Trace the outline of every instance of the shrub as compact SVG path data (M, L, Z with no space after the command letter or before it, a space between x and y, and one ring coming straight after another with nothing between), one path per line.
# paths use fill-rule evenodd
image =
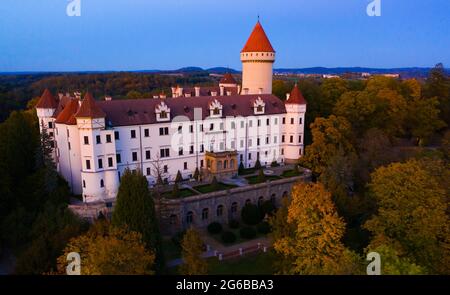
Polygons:
M198 181L199 181L200 175L200 173L198 167L197 167L194 173L193 178Z
M181 247L181 243L183 239L186 232L187 231L183 231L176 233L171 239L171 240L175 246L176 245L177 247Z
M256 160L254 168L257 170L262 168L261 164L258 158L257 161Z
M263 217L260 210L257 205L251 204L246 204L243 208L241 212L241 217L244 223L248 224L249 225L255 225L259 223L262 219Z
M179 182L183 181L183 179L180 171L178 169L177 175L176 173L175 183L179 183Z
M265 221L261 222L261 223L257 225L257 231L262 234L269 234L267 233L271 232L271 228L269 223Z
M266 214L270 216L271 214L272 216L276 208L275 207L271 200L266 200L261 204L260 209L261 215L264 217Z
M179 198L180 194L179 187L178 188L178 183L175 183L175 184L171 193L171 197L175 199L178 198Z
M238 174L242 174L244 172L245 168L243 164L243 163L242 161L239 165L238 170Z
M280 165L277 161L273 161L271 164L271 167L279 167Z
M219 186L218 185L217 179L214 175L212 179L210 186L211 184L211 189L212 187L213 191L217 190Z
M226 231L222 233L221 238L222 242L225 244L230 244L235 242L236 240L236 236L233 232L227 231Z
M239 228L240 224L238 220L232 219L234 220L230 220L229 225L230 228L235 229Z
M218 234L223 231L221 230L223 229L221 224L217 222L213 222L208 225L207 229L210 234Z
M244 239L252 239L256 237L256 230L252 227L245 227L240 229L240 237Z
M266 181L266 177L263 171L263 169L259 169L257 179L256 178L257 183L265 182Z

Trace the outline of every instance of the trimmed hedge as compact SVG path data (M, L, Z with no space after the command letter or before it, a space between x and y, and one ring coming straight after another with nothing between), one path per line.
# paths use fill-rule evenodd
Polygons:
M262 216L261 212L258 206L253 204L248 204L243 207L243 208L241 212L241 217L244 223L248 225L255 225L261 222L264 216Z
M207 229L210 234L218 234L223 231L221 230L223 229L221 224L217 222L213 222L208 225Z
M229 231L222 232L221 239L224 244L230 244L235 242L237 238L235 234L233 232Z
M233 229L235 229L239 228L240 224L238 220L232 219L234 220L230 220L229 223L229 227Z
M265 221L261 222L261 223L257 225L257 231L262 234L267 234L271 232L271 228L269 223L266 221Z
M255 229L252 227L245 227L240 229L240 237L244 239L251 239L255 238L257 233Z

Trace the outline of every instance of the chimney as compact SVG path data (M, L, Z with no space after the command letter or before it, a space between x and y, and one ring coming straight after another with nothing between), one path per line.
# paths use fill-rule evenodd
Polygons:
M183 95L183 88L178 87L180 88L178 88L178 93L177 97L182 97Z
M260 87L258 93L261 94L263 93L263 89L261 88Z
M59 100L61 100L64 95L63 93L58 93Z
M217 92L215 91L211 91L211 96L217 96Z
M191 93L185 93L185 97L191 97Z
M157 95L153 95L154 100L155 99L159 98L159 96Z
M289 100L290 96L290 93L287 93L286 96L286 100Z
M200 96L200 87L195 87L195 96L198 97Z
M224 86L220 86L220 96L224 96Z
M177 97L176 88L175 87L171 87L172 95L172 97L175 97L173 98Z
M105 101L111 101L112 99L112 97L110 96L105 96L104 100L105 98Z
M167 96L163 93L161 93L159 97L162 99L165 99L166 97Z
M243 89L244 95L248 95L249 91L249 89L247 88L245 88Z
M227 96L231 96L232 94L232 92L230 91L228 91L226 92Z

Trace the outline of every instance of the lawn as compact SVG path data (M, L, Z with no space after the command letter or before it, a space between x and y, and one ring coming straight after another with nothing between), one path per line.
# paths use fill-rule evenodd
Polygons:
M249 254L245 256L233 259L220 261L216 257L208 258L208 273L211 275L269 275L274 274L273 264L276 259L275 255L273 251L270 250L266 253Z
M246 177L247 181L248 179L249 184L254 184L261 183L258 180L258 176L256 175L254 176ZM265 178L266 182L268 179L269 181L281 179L281 177L280 176L272 175L266 175Z
M200 185L192 188L204 194L205 193L209 193L211 192L224 190L234 188L238 186L226 184L219 182L218 184L217 182L217 187L215 188L210 184L204 185Z
M183 198L192 196L196 195L196 193L189 189L185 188L179 190L179 198ZM173 199L172 195L172 191L169 191L162 193L162 197L165 198L169 199Z
M220 243L225 246L229 246L249 241L260 238L265 236L265 235L258 232L256 226L252 226L244 225L241 224L238 229L232 229L226 226L224 228L221 233L217 234L213 234L207 233L213 238ZM254 238L250 239L245 239L240 237L240 229L243 227L250 227L254 228L256 232L256 236ZM226 243L228 244L223 243L221 236L224 231L229 231L235 234L236 237L236 241L232 243Z
M285 170L284 172L283 170L282 177L287 177L285 178L297 176L301 175L301 172L293 170Z
M247 175L252 174L257 172L258 171L254 168L249 168L245 169L243 171L239 172L239 175Z

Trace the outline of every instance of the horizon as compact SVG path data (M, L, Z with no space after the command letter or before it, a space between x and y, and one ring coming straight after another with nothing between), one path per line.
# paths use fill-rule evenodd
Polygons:
M5 0L0 10L0 73L34 72L111 72L168 71L192 66L207 69L215 67L226 67L241 71L239 54L256 22L258 13L263 26L277 53L274 69L298 69L319 67L330 68L351 68L355 67L384 69L407 68L432 68L436 63L450 64L450 58L448 54L450 18L446 12L450 10L450 1L438 0L424 2L417 0L381 0L381 17L369 17L365 10L371 0L352 1L342 0L330 2L319 0L314 2L286 0L282 1L269 0L260 5L260 1L250 0L243 3L233 0L223 3L211 3L205 0L176 0L147 2L138 0L127 6L124 0L81 1L81 16L68 17L66 8L70 1L50 0L28 1L24 4L11 0ZM299 42L293 41L293 37L299 38ZM83 40L78 45L75 40Z

